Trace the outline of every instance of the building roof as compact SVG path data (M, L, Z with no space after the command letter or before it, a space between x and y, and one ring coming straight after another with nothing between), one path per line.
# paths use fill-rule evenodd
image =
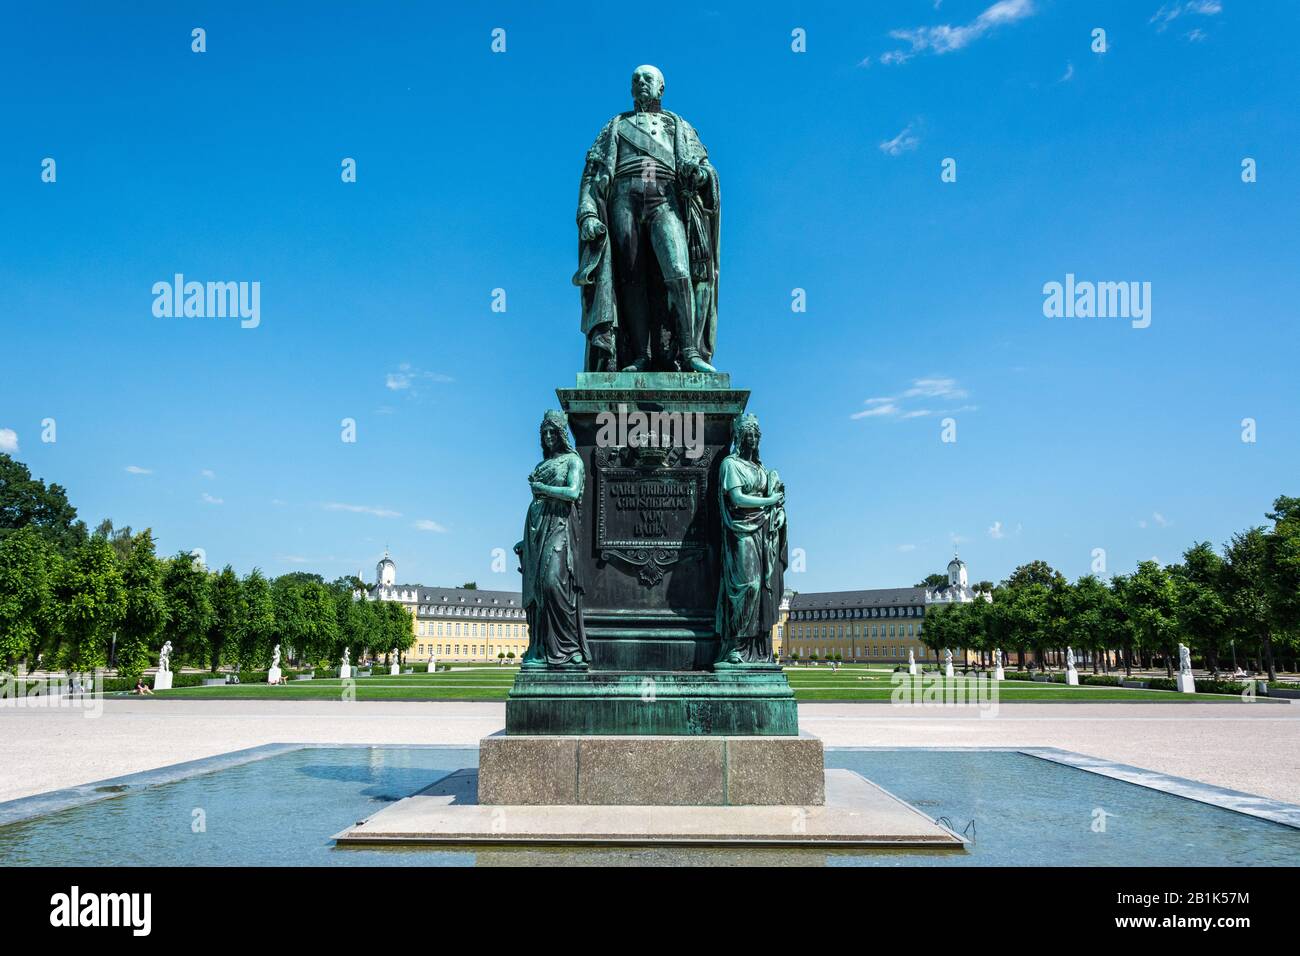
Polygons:
M378 597L381 591L394 593L401 600L420 605L418 613L432 615L499 616L520 616L522 612L522 593L515 591L437 587L428 587L416 584L395 584L391 586L376 585L369 592L372 598ZM411 593L415 595L413 602L402 596Z
M926 603L926 587L921 587L891 588L795 594L790 604L791 611L838 609L887 606L922 605Z

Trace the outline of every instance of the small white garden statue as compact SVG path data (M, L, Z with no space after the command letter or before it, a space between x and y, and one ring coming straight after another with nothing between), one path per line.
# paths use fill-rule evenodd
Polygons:
M173 685L173 676L170 666L170 659L173 649L173 644L169 640L164 643L160 651L158 670L154 679L153 690L160 690L171 689Z
M267 680L268 684L278 684L282 681L281 658L281 647L278 643L273 650L273 658L268 672L268 676Z
M993 678L995 681L1000 682L1005 680L1005 675L1002 656L1000 648L995 648L994 657L995 668Z
M1066 681L1067 685L1078 686L1079 680L1075 658L1071 647L1067 646L1066 653Z
M945 649L945 676L948 678L954 678L954 673L953 656L950 649Z
M1178 644L1179 652L1179 668L1176 680L1177 690L1184 693L1192 693L1196 692L1190 657L1190 650L1185 644Z
M390 675L395 676L400 674L400 666L398 658L398 650L395 646L391 652Z
M345 647L342 658L339 675L340 679L350 679L352 675L351 671L350 656L350 649Z
M913 650L909 648L908 655L908 674L912 676L916 676L917 670Z

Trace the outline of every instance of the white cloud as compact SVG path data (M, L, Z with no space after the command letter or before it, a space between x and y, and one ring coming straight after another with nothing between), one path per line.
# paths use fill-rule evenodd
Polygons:
M1072 62L1067 62L1067 67L1063 75L1059 78L1058 82L1066 82L1072 79L1075 71Z
M970 540L966 537L954 532L949 535L951 543L955 546L960 545L969 541Z
M1207 34L1199 28L1195 28L1185 33L1185 38L1191 42L1200 42L1207 38Z
M949 24L892 30L889 35L893 38L908 43L910 48L890 51L880 56L881 64L903 64L920 53L929 52L940 55L962 49L997 27L1024 19L1036 12L1032 0L998 0L968 23L955 26Z
M873 397L864 401L865 409L851 414L853 420L869 418L896 418L904 420L976 410L977 406L967 404L957 408L936 409L929 407L908 408L911 399L961 399L968 396L968 392L953 378L931 376L912 380L911 385L897 396Z
M224 504L224 499L216 497L204 492L201 496L202 501L209 504L219 505Z
M915 150L919 144L919 139L913 132L913 124L909 124L892 139L880 142L879 148L888 155L897 156L907 151Z
M1169 527L1172 523L1159 512L1153 512L1152 518L1159 527Z
M200 470L200 475L205 478L212 479L216 478L215 472L213 470L204 468Z
M365 505L358 505L335 502L330 502L323 505L324 509L328 511L343 511L347 512L369 514L377 517L388 518L401 517L400 512L385 508Z
M866 409L855 413L850 416L853 420L873 417L891 416L899 413L899 407L891 402L886 402L871 405Z
M1167 29L1170 23L1184 14L1197 14L1207 16L1215 16L1223 10L1220 0L1186 0L1186 2L1172 2L1164 3L1148 21L1157 24L1157 31L1162 32ZM1204 36L1200 30L1194 31Z
M900 552L911 552L917 550L917 545L913 544L905 544L897 546Z
M152 470L135 465L129 465L125 467L125 471L131 474L142 475L152 474Z
M19 449L17 432L12 429L5 428L0 430L0 452L11 454L17 453Z
M407 362L399 363L397 370L385 374L385 385L389 390L403 392L412 397L417 396L420 392L420 386L426 383L449 383L454 381L453 377L440 373L427 371L416 368Z
M443 526L435 521L428 519L422 519L415 522L413 527L419 530L440 533L446 533L447 529Z
M999 520L993 523L988 529L989 536L994 539L1001 539L1005 537L1005 533L1002 526L1002 522Z
M967 397L967 392L959 387L955 379L949 378L924 378L914 380L912 387L903 393L903 397L934 397L952 399L959 399Z

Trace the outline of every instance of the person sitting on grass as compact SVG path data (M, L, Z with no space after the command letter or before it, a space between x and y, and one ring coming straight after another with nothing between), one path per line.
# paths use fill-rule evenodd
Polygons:
M142 696L147 695L153 695L153 692L151 688L143 682L143 677L137 679L137 684L135 689L135 693Z

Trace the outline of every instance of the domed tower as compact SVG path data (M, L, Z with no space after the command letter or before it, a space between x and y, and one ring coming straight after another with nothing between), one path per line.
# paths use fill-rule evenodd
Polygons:
M381 560L377 563L377 582L379 586L390 587L395 586L396 576L395 562L390 557L386 548L385 554Z
M968 587L968 579L967 568L964 562L955 554L954 557L947 566L948 582L949 587L958 587L964 590Z

